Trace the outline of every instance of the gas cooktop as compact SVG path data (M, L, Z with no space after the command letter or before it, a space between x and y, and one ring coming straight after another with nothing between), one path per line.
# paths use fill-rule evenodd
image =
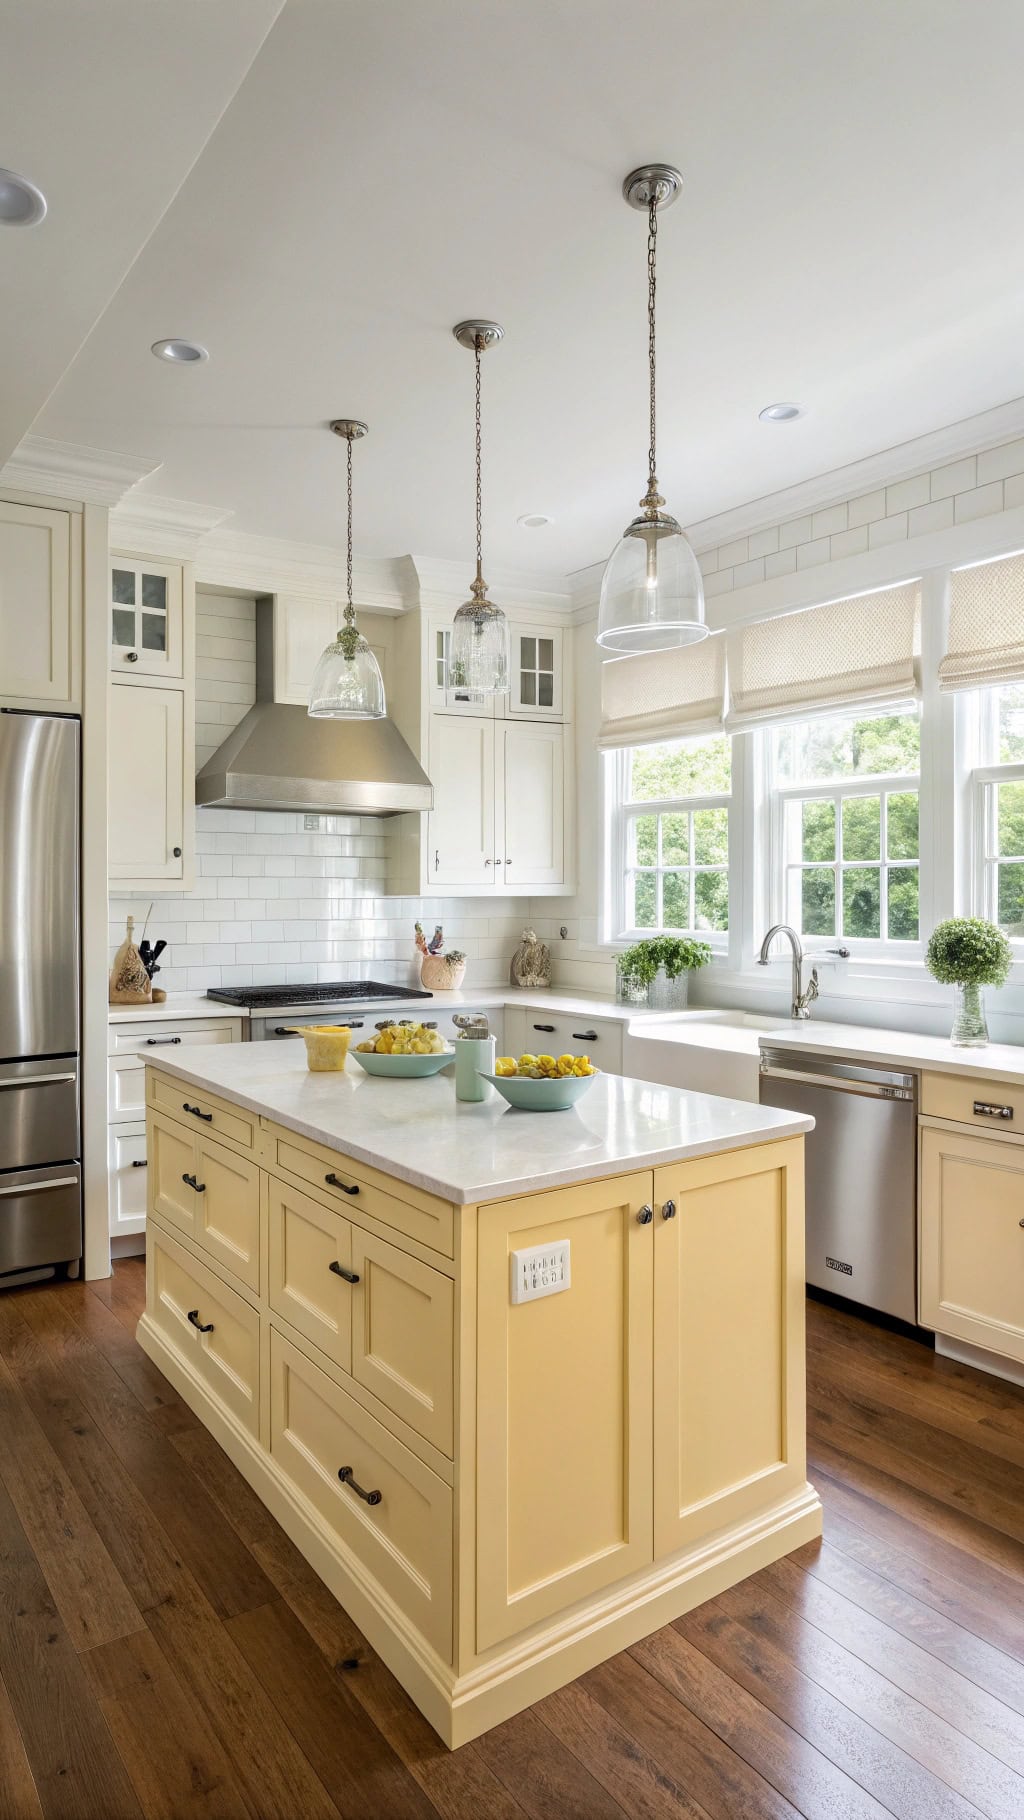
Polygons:
M297 1005L400 1000L405 999L430 999L433 995L427 991L370 980L346 981L301 985L262 986L208 989L205 995L210 999L252 1009Z

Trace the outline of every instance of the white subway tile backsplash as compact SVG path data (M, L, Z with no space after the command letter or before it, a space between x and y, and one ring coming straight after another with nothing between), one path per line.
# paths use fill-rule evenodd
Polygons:
M763 581L765 572L763 558L757 558L740 563L734 570L734 587L741 588Z
M906 539L908 532L908 513L904 511L879 521L872 522L869 526L869 547L874 548Z
M748 557L748 539L744 537L719 546L718 553L718 568L724 568L731 567L746 561Z
M794 572L796 568L796 549L791 547L765 557L765 569L766 579L774 579Z
M835 560L862 553L868 549L868 525L861 525L830 536L830 559Z
M815 512L812 516L812 538L817 539L827 537L841 533L848 528L848 502L843 503Z
M1024 439L1019 439L981 453L977 459L977 481L980 486L994 480L1003 479L1024 471Z
M853 528L870 523L885 516L886 510L886 502L885 489L876 489L850 500L848 506L848 526Z
M1004 509L1010 509L1019 507L1024 504L1024 472L1006 478L1004 485Z
M779 528L775 526L763 531L752 534L748 540L748 554L750 559L771 555L778 551L779 545Z
M954 499L950 497L924 504L911 510L908 517L908 530L911 537L949 528L954 523Z
M886 514L891 515L925 505L930 500L930 478L927 473L890 485L886 490Z
M803 569L813 567L828 562L830 558L830 540L826 535L796 547L797 569Z
M954 501L955 522L965 522L1003 510L1003 480L997 480L956 495Z
M780 526L779 545L780 550L792 547L810 541L812 534L812 515L806 516L784 523Z
M954 462L932 472L931 477L931 497L933 501L975 488L977 482L977 457L971 456Z

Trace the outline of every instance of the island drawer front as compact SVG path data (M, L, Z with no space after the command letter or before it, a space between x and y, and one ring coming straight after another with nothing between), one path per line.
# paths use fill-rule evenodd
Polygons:
M236 1021L231 1019L177 1021L170 1019L151 1020L145 1027L140 1019L140 1023L110 1025L108 1049L112 1056L137 1056L141 1059L159 1059L159 1051L165 1047L172 1053L178 1046L231 1043L235 1039Z
M259 1168L254 1162L210 1139L193 1134L151 1107L149 1114L150 1208L183 1233L253 1290L259 1287Z
M1017 1085L992 1081L981 1077L969 1077L937 1073L925 1073L922 1080L920 1110L923 1115L946 1119L1005 1134L1024 1136L1024 1082Z
M452 1658L452 1490L275 1329L270 1330L270 1428L272 1457L325 1523L356 1556L445 1661ZM339 1472L348 1467L355 1485L341 1482ZM370 1503L360 1493L380 1493L379 1502Z
M254 1436L259 1432L259 1316L256 1310L152 1220L147 1228L147 1311L149 1320L190 1369Z
M622 1026L618 1021L592 1018L589 1013L552 1013L543 1007L527 1006L521 1010L521 1023L518 1017L506 1022L506 1040L521 1031L521 1047L515 1053L550 1054L556 1057L565 1053L576 1055L588 1054L605 1073L620 1073L622 1065Z
M454 1219L452 1205L415 1190L412 1199L399 1198L389 1190L389 1179L360 1164L354 1164L325 1148L309 1144L276 1127L269 1128L273 1146L269 1166L285 1170L337 1201L339 1213L359 1212L399 1231L447 1257L454 1257Z
M351 1227L351 1270L359 1279L353 1290L351 1346L353 1377L420 1435L448 1457L453 1457L454 1387L454 1286L451 1278L358 1226Z
M224 1137L246 1149L253 1149L257 1118L242 1109L222 1101L179 1080L157 1074L151 1078L148 1103L190 1128L194 1126Z
M268 1271L270 1307L346 1372L350 1370L353 1286L339 1271L351 1271L351 1226L347 1220L296 1188L274 1176L268 1176Z

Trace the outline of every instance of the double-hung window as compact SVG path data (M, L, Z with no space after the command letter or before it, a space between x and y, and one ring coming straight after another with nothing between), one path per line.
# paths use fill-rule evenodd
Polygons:
M981 763L973 773L975 848L975 904L978 914L997 923L1011 939L1024 940L1024 684L1017 683L979 692L977 707Z
M613 814L613 885L621 879L620 896L612 911L616 934L629 937L663 931L724 938L729 926L729 824L731 789L731 739L724 733L620 750L614 757L617 781Z
M779 916L806 937L841 939L844 944L917 943L920 938L920 865L919 810L920 724L916 711L882 715L832 715L768 729L772 824L773 886Z

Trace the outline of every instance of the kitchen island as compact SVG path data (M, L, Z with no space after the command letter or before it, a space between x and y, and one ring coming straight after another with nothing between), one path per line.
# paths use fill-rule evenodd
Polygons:
M805 1470L802 1115L601 1075L573 1112L540 1114L456 1102L450 1073L408 1081L307 1073L303 1043L182 1050L147 1065L147 1304L138 1340L210 1430L450 1747L467 1740L821 1532L820 1506Z

